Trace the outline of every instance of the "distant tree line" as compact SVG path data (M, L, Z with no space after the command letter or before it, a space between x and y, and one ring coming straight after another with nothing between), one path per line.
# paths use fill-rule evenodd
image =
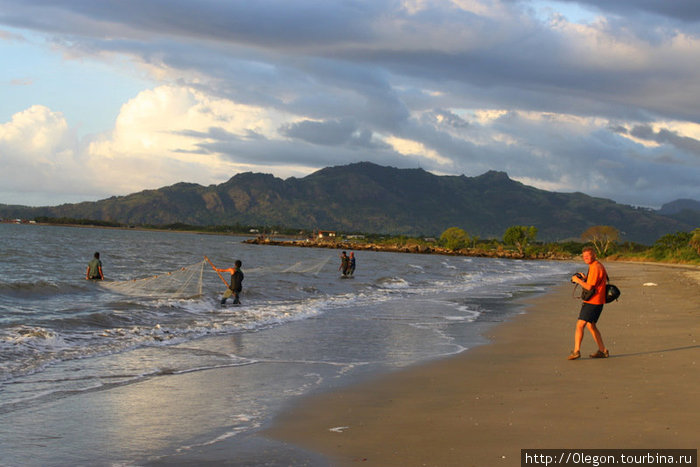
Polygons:
M77 225L84 226L107 227L124 227L122 223L108 221L85 219L68 218L66 217L56 218L43 216L39 216L34 219L37 223L42 223L58 225Z
M296 235L305 234L308 232L302 230L278 226L243 225L239 224L229 225L218 225L206 226L194 225L183 223L175 223L159 225L149 224L141 224L137 226L117 222L89 219L84 219L63 217L59 218L40 216L33 219L38 223L57 225L70 225L119 228L130 228L137 227L145 229L201 232L205 233L236 234L247 235L254 234L273 235L277 234L282 235Z
M572 241L567 242L541 243L536 242L537 227L517 225L506 229L502 241L503 246L515 248L522 257L530 257L547 256L548 253L566 252L577 256L585 245L593 245L599 257L613 257L617 259L629 259L685 263L700 263L700 227L691 232L679 232L662 236L650 247L630 242L619 243L620 232L612 226L593 226L581 234L580 242ZM444 231L440 237L439 243L443 247L454 250L481 247L498 247L499 243L492 240L487 242L479 241L478 237L471 238L466 231L457 227L451 227Z
M591 245L595 248L599 257L609 257L615 259L627 259L700 264L700 228L687 232L663 235L651 247L633 242L619 242L620 233L615 227L599 225L591 227L581 234L580 241L540 242L536 240L538 229L533 226L515 225L507 228L501 239L482 239L477 236L471 236L464 230L458 227L450 227L443 232L438 239L424 236L386 235L357 232L351 232L362 237L362 241L388 245L425 247L436 244L448 250L469 252L511 249L524 258L539 258L567 254L573 256L579 255L584 246ZM307 238L312 236L313 231L276 225L268 226L235 224L231 225L198 226L181 223L174 223L165 225L140 225L139 228L180 231L188 231L221 234L258 235L272 237L276 235L294 236ZM39 223L104 227L134 227L115 222L85 219L42 217L34 219Z

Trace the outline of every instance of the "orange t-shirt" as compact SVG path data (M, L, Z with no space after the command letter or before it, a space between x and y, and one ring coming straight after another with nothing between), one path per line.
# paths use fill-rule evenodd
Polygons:
M589 299L584 302L597 305L605 304L607 275L605 267L597 260L590 264L586 280L586 284L595 286L595 294Z

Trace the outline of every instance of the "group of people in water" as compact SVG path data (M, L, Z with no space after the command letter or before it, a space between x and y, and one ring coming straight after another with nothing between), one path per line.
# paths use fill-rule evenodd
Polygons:
M346 251L342 251L340 256L341 262L339 269L344 277L353 276L356 266L356 260L354 254L354 252L350 252L350 255L348 256Z
M218 272L229 272L231 275L231 279L227 289L224 293L221 300L221 305L225 305L227 299L233 297L233 304L240 304L240 294L242 290L242 283L244 279L244 275L241 269L243 263L239 260L235 260L233 268L216 268L212 263L212 268ZM104 276L99 252L95 252L93 258L88 264L85 276L86 280L104 280Z
M233 304L240 305L240 294L242 291L242 283L244 279L244 274L242 270L242 264L241 260L236 260L233 267L229 268L218 268L211 264L212 268L218 272L227 272L231 274L230 284L224 293L221 300L221 305L225 305L227 299L233 297ZM88 264L86 271L86 280L104 280L104 276L99 252L95 252L93 258ZM351 252L349 256L344 250L341 254L341 264L340 269L344 277L352 276L354 274L356 263L354 252Z
M575 345L568 359L573 360L581 358L580 349L585 327L589 330L598 347L598 351L590 356L593 358L607 358L610 354L603 341L596 324L600 316L606 301L605 292L608 277L605 268L596 258L595 252L592 248L588 247L583 250L583 261L590 266L587 274L578 273L571 278L572 282L578 284L586 290L591 290L595 292L591 298L584 299L575 332ZM225 305L228 298L233 297L233 304L240 304L240 297L244 275L241 269L243 263L237 259L232 268L218 268L211 264L212 268L218 272L227 272L231 274L230 283L221 300L221 306ZM86 280L104 280L104 276L99 252L95 252L86 269ZM353 251L348 255L345 250L340 255L341 263L339 267L343 277L352 277L356 267L356 260Z

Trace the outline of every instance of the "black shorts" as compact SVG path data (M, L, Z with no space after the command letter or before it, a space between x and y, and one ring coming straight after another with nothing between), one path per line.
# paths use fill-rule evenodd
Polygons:
M593 323L597 323L598 320L602 312L603 308L602 304L598 305L583 302L578 319L584 321Z

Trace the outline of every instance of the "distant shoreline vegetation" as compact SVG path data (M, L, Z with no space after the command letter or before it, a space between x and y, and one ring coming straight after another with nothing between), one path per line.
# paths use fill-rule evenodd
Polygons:
M462 229L454 227L445 230L439 238L423 236L389 235L356 232L348 233L333 233L333 237L319 238L319 232L280 226L219 225L201 226L178 223L162 225L129 225L108 221L68 218L54 218L41 216L34 219L36 224L90 227L188 232L221 235L253 236L247 243L288 246L402 252L407 253L434 254L521 259L571 260L579 256L583 247L592 244L596 249L600 257L610 260L643 261L700 265L700 227L691 232L679 232L662 236L651 246L630 242L618 242L619 231L609 226L595 226L582 233L580 241L540 242L536 241L537 229L532 226L512 226L507 229L502 239L482 239L477 236L470 236Z

